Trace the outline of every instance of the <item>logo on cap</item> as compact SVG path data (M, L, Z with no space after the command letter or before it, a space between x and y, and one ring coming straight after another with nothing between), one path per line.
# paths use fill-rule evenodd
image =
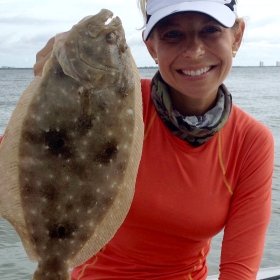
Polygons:
M233 11L234 11L234 7L237 3L239 1L235 0L233 0L228 4L224 4L227 6Z

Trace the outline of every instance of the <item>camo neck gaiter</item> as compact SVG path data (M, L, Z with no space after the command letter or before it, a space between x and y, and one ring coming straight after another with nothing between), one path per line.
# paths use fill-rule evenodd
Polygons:
M219 88L217 98L217 102L214 108L211 109L202 116L182 116L177 110L173 109L170 97L168 91L168 86L163 80L159 72L157 72L152 81L152 98L157 112L164 123L173 134L181 139L186 141L194 147L198 147L205 143L223 127L229 118L232 106L232 100L231 95L223 84Z

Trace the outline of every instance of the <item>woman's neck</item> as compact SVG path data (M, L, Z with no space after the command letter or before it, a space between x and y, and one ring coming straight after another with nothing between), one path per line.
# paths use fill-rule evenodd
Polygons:
M207 97L202 99L196 98L191 98L185 95L170 87L169 88L169 93L173 108L178 111L181 115L186 116L202 116L208 111L214 107L217 101L217 96L218 90L216 94L217 95L209 96Z

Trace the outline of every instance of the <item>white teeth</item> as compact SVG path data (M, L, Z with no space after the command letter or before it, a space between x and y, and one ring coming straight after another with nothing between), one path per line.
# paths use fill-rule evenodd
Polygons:
M193 71L195 70L189 71L182 71L185 75L194 76L199 76L204 73L208 72L211 68L212 67L207 67L203 68L199 70Z

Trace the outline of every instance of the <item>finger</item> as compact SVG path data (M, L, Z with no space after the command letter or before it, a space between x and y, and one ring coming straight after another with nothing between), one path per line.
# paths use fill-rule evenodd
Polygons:
M52 51L55 39L55 37L52 37L47 43L45 47L39 51L36 55L36 61L40 60L43 57L49 56Z
M37 76L42 76L42 73L44 65L49 58L52 52L55 39L55 37L50 38L44 48L39 51L36 55L36 62L33 67L34 75Z
M46 56L42 57L42 55L38 61L36 58L36 62L33 67L34 75L37 76L42 76L42 74L43 68L46 62L50 57L51 56L51 52L49 52Z

